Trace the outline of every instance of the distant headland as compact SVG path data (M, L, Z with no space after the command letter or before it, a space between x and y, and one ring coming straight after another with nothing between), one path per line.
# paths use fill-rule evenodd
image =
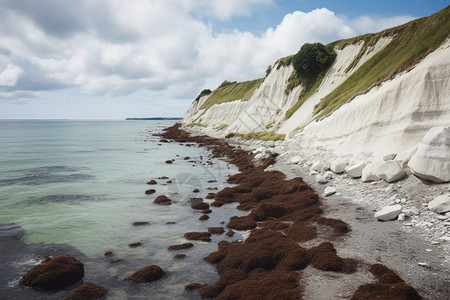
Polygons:
M183 118L181 117L152 117L148 118L127 118L124 120L180 120Z

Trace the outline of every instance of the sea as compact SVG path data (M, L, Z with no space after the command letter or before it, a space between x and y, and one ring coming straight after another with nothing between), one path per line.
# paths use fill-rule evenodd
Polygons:
M0 299L58 299L70 293L77 285L71 286L61 291L43 291L21 286L17 283L23 275L47 256L72 255L84 263L85 273L83 282L93 282L109 289L104 299L200 299L198 292L188 292L183 288L187 284L197 282L211 284L219 278L215 268L202 259L210 253L217 250L217 243L222 240L232 241L244 238L239 232L232 238L225 235L213 235L211 242L192 241L194 247L179 251L169 251L168 246L189 242L182 236L188 231L207 231L208 227L225 227L230 217L246 215L233 204L214 209L207 221L200 221L201 212L192 210L188 201L191 197L202 197L228 186L227 177L238 172L237 168L221 159L212 158L210 151L195 144L165 143L158 134L177 121L171 120L0 120ZM158 265L167 272L167 277L152 283L135 285L122 279L147 265ZM157 195L166 195L173 200L173 205L163 206L152 203ZM150 222L148 226L133 226L133 222ZM148 188L154 188L157 193L150 195L144 194ZM152 186L145 184L153 178L158 183ZM187 254L183 259L175 259L175 254ZM131 248L128 244L140 242L139 247ZM113 251L113 256L104 256L105 251ZM165 161L172 160L172 165Z

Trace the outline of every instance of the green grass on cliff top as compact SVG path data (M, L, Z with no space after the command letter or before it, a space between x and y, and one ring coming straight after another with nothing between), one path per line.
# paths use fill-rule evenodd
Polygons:
M254 80L231 84L224 87L219 88L212 92L210 96L200 108L201 109L209 109L213 105L222 103L227 102L239 100L245 101L249 100L254 91L258 88L261 83L263 82L264 78Z
M351 75L346 81L321 100L314 112L318 118L323 117L358 95L362 94L371 88L391 78L398 73L409 69L416 65L427 55L434 51L448 39L450 35L450 5L444 9L428 17L415 20L403 25L383 31L377 34L363 36L351 39L334 42L331 44L340 47L357 42L363 39L369 44L373 44L380 38L386 36L393 36L393 40L383 49L376 54ZM365 51L365 47L360 51Z

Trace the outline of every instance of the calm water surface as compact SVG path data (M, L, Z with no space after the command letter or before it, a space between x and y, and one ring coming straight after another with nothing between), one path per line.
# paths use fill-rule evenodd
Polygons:
M197 188L202 191L194 196L206 196L208 187L225 188L226 175L237 172L236 167L212 158L213 165L206 164L209 154L205 149L172 143L159 143L160 137L152 135L173 124L175 121L86 121L54 120L0 120L0 225L0 299L56 299L70 292L73 287L57 292L42 292L20 287L17 283L21 276L47 254L53 255L68 254L73 255L85 263L85 282L91 281L108 287L107 299L196 299L199 293L186 293L183 285L194 282L212 283L219 278L214 268L203 261L203 257L217 249L217 242L228 238L224 235L214 237L211 243L195 242L193 248L180 252L168 251L167 246L186 242L182 235L188 231L206 231L208 227L221 226L233 215L244 215L232 205L214 209L209 220L202 222L198 220L200 213L192 210L186 201L193 195L192 190ZM157 282L137 286L123 282L123 278L143 267L152 264L157 264L170 273L168 277ZM170 206L161 206L153 204L154 197L161 194L167 195L176 202ZM158 181L155 195L145 195L144 191L151 187L145 184L150 178ZM136 221L149 221L151 225L135 227L131 224ZM179 260L173 258L176 253L188 254L186 258ZM142 246L130 249L128 243L141 242ZM114 256L105 258L103 253L108 250L114 251ZM124 259L117 263L111 263L111 259ZM174 164L165 164L168 159L174 159ZM213 178L218 183L206 183ZM185 160L187 156L197 163ZM166 175L169 179L157 179ZM233 240L241 238L238 233ZM177 222L171 226L166 222Z

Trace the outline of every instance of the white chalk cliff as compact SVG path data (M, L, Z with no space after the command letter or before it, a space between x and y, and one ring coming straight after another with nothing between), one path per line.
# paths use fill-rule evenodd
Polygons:
M336 48L337 57L325 76L316 92L306 100L290 118L286 119L286 112L295 104L302 90L301 85L294 88L289 94L285 93L288 79L294 71L292 65L282 66L275 64L271 72L247 101L239 100L214 105L205 110L200 108L210 95L202 97L191 105L182 122L183 124L200 123L206 126L205 133L215 136L223 136L232 132L244 133L270 130L279 133L286 134L286 141L291 147L323 149L337 157L344 157L354 162L363 161L371 162L386 155L396 154L395 158L402 166L408 163L412 156L411 169L414 174L425 179L441 182L450 181L450 44L449 38L434 51L426 56L410 70L402 72L357 96L325 117L318 120L313 114L315 106L325 97L345 81L367 61L389 44L393 37L387 36L379 39L375 45L367 48L355 66L351 66L364 46L364 40L341 48ZM221 123L229 126L222 130L215 130ZM425 136L430 130L439 136Z

